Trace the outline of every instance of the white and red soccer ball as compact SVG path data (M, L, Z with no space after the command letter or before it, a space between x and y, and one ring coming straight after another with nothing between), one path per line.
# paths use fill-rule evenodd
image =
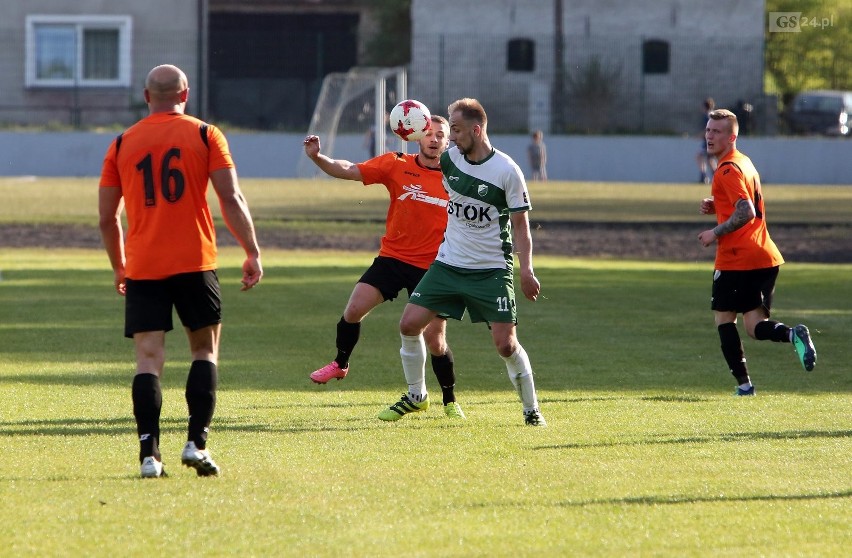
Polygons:
M417 141L423 138L431 127L431 114L427 107L419 101L409 99L400 102L390 111L389 124L394 134L405 141Z

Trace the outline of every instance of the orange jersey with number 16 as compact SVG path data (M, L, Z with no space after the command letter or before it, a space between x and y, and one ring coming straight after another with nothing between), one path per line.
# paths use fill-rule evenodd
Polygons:
M137 280L160 279L181 273L216 269L216 239L212 216L206 199L209 176L212 171L234 167L225 136L215 127L190 116L174 112L152 114L129 128L112 142L105 157L99 187L119 187L124 199L128 225L125 248L126 256L126 277Z

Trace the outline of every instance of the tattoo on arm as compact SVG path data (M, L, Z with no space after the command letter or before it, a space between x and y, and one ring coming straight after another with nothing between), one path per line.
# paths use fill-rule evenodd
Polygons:
M716 226L713 230L714 234L718 237L735 231L741 228L754 218L755 214L754 206L749 199L740 199L735 206L735 211L728 220Z

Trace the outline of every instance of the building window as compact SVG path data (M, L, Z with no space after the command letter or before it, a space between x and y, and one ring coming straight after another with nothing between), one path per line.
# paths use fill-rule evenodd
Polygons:
M530 39L516 38L509 41L507 47L507 71L532 72L535 68L535 42Z
M130 87L130 51L132 27L131 16L86 16L32 15L26 17L26 87Z
M643 72L646 74L665 74L669 73L670 56L670 46L668 42L661 40L648 40L643 43Z

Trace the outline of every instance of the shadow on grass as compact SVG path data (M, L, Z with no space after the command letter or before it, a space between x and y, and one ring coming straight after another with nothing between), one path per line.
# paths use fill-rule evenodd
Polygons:
M220 375L219 393L253 390L313 394L328 394L376 392L383 401L387 393L401 393L405 386L403 377L389 374L363 375L356 380L317 386L301 376L296 378L254 373L243 374L238 371L230 371ZM25 384L38 386L105 387L120 387L130 389L134 374L133 363L129 362L120 370L110 372L10 374L0 375L0 385ZM496 392L511 392L512 388L501 374L496 381L476 371L463 379L469 383L458 385L457 392L461 395L470 390ZM606 395L608 389L603 387L582 387L591 395L576 397L541 397L542 403L576 403L617 400L624 397ZM168 365L162 381L163 389L180 389L184 387L187 371L177 364L171 370ZM640 398L646 401L685 403L707 402L713 398L680 394L662 394ZM643 385L633 386L637 390L664 389L670 385ZM718 391L715 383L709 383L705 386L688 386L692 389L701 389L710 392ZM434 382L431 371L427 371L428 381ZM436 386L429 391L440 393ZM540 391L569 388L546 388ZM337 404L337 406L350 406L347 404ZM621 384L618 389L626 389Z
M119 372L111 373L51 374L13 374L0 377L0 384L28 384L32 385L59 386L63 385L81 387L95 386L100 387L120 386L130 388L133 380L134 372L130 370Z
M660 445L683 444L697 444L735 442L754 440L788 440L818 438L843 438L852 437L852 430L828 431L809 430L805 431L761 432L732 433L706 436L701 436L649 439L626 441L621 441L568 444L542 446L535 448L540 450L561 449L580 449L604 447Z
M583 501L569 501L555 503L561 507L583 507L599 505L642 505L646 506L695 504L700 503L774 501L802 501L817 500L840 499L852 497L852 490L825 493L745 495L741 496L729 495L707 496L692 496L678 495L664 496L660 495L606 499L594 499Z
M113 418L65 418L10 421L0 421L0 435L11 436L80 436L103 435L123 435L129 433L135 433L136 426L130 410L127 417ZM170 425L166 429L177 429L178 423L185 428L186 420L162 419L161 424Z
M708 397L704 397L680 395L659 395L657 396L650 396L640 397L641 401L658 402L692 403L706 402L712 399Z
M698 496L680 495L653 495L632 497L558 501L549 504L550 507L576 507L607 506L613 505L620 506L649 506L712 503L755 502L800 501L843 499L852 497L852 489L823 493L781 494L729 495ZM530 506L528 502L509 502L502 504L497 504L496 507L509 507L526 508ZM471 507L487 508L496 506L493 504L476 504Z
M80 418L8 421L0 421L0 436L95 436L99 435L120 436L134 436L136 431L136 426L132 415L126 417L98 419L92 418ZM303 433L370 431L374 431L381 422L377 420L369 424L359 425L336 425L296 422L286 424L272 423L241 423L229 417L225 416L220 418L214 418L212 429L219 432L266 433L282 433L286 434ZM162 435L174 433L186 432L187 420L178 418L163 418L160 423ZM448 423L442 415L417 417L418 421L442 422L441 426L447 428L462 428L464 424L452 422ZM345 419L349 422L363 423L363 416Z
M713 401L711 397L703 397L687 395L683 395L665 394L667 395L649 396L644 396L638 397L639 400L653 402L693 403ZM540 397L541 403L581 403L607 401L615 401L624 400L628 398L624 396L605 396L593 396L568 398Z

